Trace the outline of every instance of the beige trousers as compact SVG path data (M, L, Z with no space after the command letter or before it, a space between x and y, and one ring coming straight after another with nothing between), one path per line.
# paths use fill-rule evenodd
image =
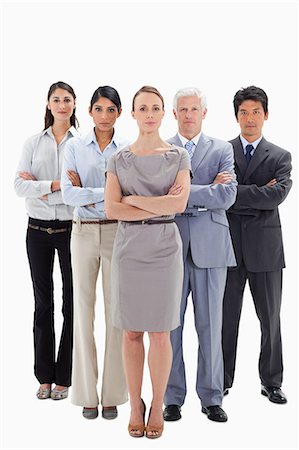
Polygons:
M98 374L97 355L94 333L95 306L96 300L96 284L100 266L102 266L102 280L105 314L106 332L104 362L101 395L101 405L106 406L112 406L125 403L128 399L125 378L122 361L122 332L112 326L111 320L110 289L110 268L113 245L117 224L82 224L78 219L77 223L73 225L71 244L72 263L74 290L74 335L73 358L72 387L72 403L81 406L94 407L99 404L97 389Z

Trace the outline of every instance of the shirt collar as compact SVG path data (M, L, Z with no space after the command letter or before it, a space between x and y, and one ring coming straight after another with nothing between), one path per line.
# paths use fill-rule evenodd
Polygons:
M251 144L254 148L254 151L262 139L263 136L261 136L256 140L252 142L248 142L242 135L240 135L240 139L243 147L244 152L246 147L246 146Z
M182 143L183 147L185 147L185 144L190 141L188 140L190 139L188 139L183 136L178 132L178 135ZM195 145L196 147L198 144L198 142L202 133L201 131L199 134L195 136L191 139Z
M97 142L95 133L94 128L86 135L85 140L85 144L87 145L93 142L94 143L98 145ZM112 144L114 144L118 149L121 143L121 139L116 133L114 129L114 133L112 139L108 144L107 147Z
M78 136L79 133L78 132L74 126L72 126L68 129L67 134L70 133L74 137ZM42 131L41 135L45 135L46 133L52 137L54 138L54 136L52 130L52 126L49 126L48 128Z

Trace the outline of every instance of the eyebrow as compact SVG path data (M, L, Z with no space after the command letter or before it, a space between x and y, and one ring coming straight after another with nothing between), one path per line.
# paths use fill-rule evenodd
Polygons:
M69 98L73 98L70 96L65 96L63 97L64 99ZM61 97L57 96L53 96L54 99L58 99Z
M113 108L111 107L116 108L117 108L116 105L112 104L110 105L108 105L107 108ZM104 108L104 106L99 104L96 104L95 102L94 107L100 107Z
M138 106L140 107L149 106L146 104L142 104L140 105ZM159 107L162 105L156 104L151 105L154 106L159 106Z

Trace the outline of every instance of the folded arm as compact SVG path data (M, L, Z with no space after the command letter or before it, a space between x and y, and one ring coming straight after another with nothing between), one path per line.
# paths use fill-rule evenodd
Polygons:
M79 171L76 166L76 162L74 153L71 144L71 139L67 144L65 150L63 167L61 179L61 186L62 196L65 203L72 206L86 206L93 205L97 203L103 202L104 198L104 188L100 187L83 187L79 176ZM80 180L80 184L74 180Z
M283 202L287 196L292 186L292 180L290 179L291 165L291 157L290 153L284 153L281 157L277 164L277 167L275 171L275 180L270 180L263 186L257 186L256 184L246 185L238 185L237 192L237 198L231 212L238 210L271 210L277 208L279 204Z
M208 209L223 209L227 210L235 201L236 197L236 185L237 187L236 176L234 170L234 163L233 150L231 144L227 144L224 148L223 151L221 163L219 167L219 171L212 183L207 185L191 184L190 194L188 204L188 208L197 208L202 207Z
M122 202L128 205L137 207L153 213L154 214L159 216L166 215L172 215L183 212L185 210L190 190L190 170L183 169L178 172L174 185L167 195L154 197L136 196L134 195L123 198ZM174 193L176 188L177 187L179 193Z
M122 220L125 221L135 221L149 219L155 217L156 215L144 209L128 205L121 201L123 196L120 185L117 176L111 172L107 172L107 177L105 189L105 212L108 219Z

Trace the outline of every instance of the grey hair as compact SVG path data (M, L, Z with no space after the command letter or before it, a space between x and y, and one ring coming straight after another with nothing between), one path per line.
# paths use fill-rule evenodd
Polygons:
M207 109L207 99L205 94L198 89L194 87L186 87L188 88L183 88L181 89L175 94L173 102L173 107L176 112L177 108L178 99L182 97L195 96L199 98L200 99L202 111Z

